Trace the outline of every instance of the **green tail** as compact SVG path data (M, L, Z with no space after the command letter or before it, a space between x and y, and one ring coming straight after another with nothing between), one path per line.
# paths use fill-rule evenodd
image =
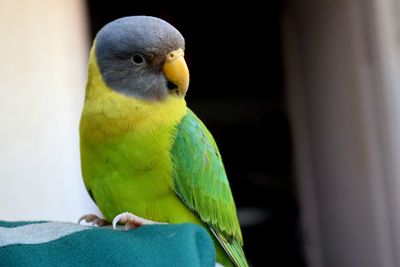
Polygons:
M229 257L236 267L247 267L249 266L246 260L244 252L242 246L238 240L234 239L230 241L227 240L217 232L211 227L210 228L212 232L219 242Z

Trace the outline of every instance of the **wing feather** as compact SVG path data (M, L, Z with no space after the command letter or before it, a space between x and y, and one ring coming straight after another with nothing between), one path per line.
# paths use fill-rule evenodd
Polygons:
M230 188L221 157L214 139L203 123L197 117L193 112L189 110L177 127L177 135L172 149L172 153L174 165L174 181L175 191L186 205L192 210L197 213L202 220L207 223L219 242L237 266L248 266L242 248L243 242L233 197Z

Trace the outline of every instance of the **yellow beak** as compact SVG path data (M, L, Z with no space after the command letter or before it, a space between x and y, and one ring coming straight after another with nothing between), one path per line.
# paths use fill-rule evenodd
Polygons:
M189 83L189 71L186 63L184 59L184 51L181 49L180 49L169 52L166 57L166 60L163 66L163 70L164 74L169 81L175 84L178 88L180 94L184 96L188 89Z

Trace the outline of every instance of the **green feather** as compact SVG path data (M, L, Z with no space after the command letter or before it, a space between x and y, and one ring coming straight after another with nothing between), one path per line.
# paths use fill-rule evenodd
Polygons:
M248 266L242 248L242 236L237 216L233 197L229 185L221 157L216 144L212 136L203 123L196 116L190 109L177 127L178 129L175 141L172 150L172 157L174 165L174 184L176 193L189 208L197 213L202 220L209 225L211 231L236 266Z
M242 238L233 199L220 155L213 137L199 119L187 108L183 98L170 96L163 101L155 102L143 101L114 92L106 86L101 76L92 51L85 104L80 123L80 139L82 172L86 187L107 220L111 221L117 214L128 211L150 220L172 223L193 222L207 227L215 236L217 260L226 266L231 266L232 262L237 266L248 266L242 248Z

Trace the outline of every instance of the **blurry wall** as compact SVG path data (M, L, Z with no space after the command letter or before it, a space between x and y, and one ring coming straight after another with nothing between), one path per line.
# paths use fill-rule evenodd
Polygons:
M286 3L284 22L288 101L293 132L298 190L300 198L305 250L309 267L351 267L355 266L382 267L400 266L400 215L399 211L400 195L400 115L400 46L399 23L400 5L398 0L367 0L345 1L293 0Z
M27 1L1 0L0 5L0 31L1 35L0 48L0 220L16 220L39 219L76 221L79 216L95 209L84 188L80 173L78 129L80 112L83 102L88 52L86 17L83 0L47 0Z

